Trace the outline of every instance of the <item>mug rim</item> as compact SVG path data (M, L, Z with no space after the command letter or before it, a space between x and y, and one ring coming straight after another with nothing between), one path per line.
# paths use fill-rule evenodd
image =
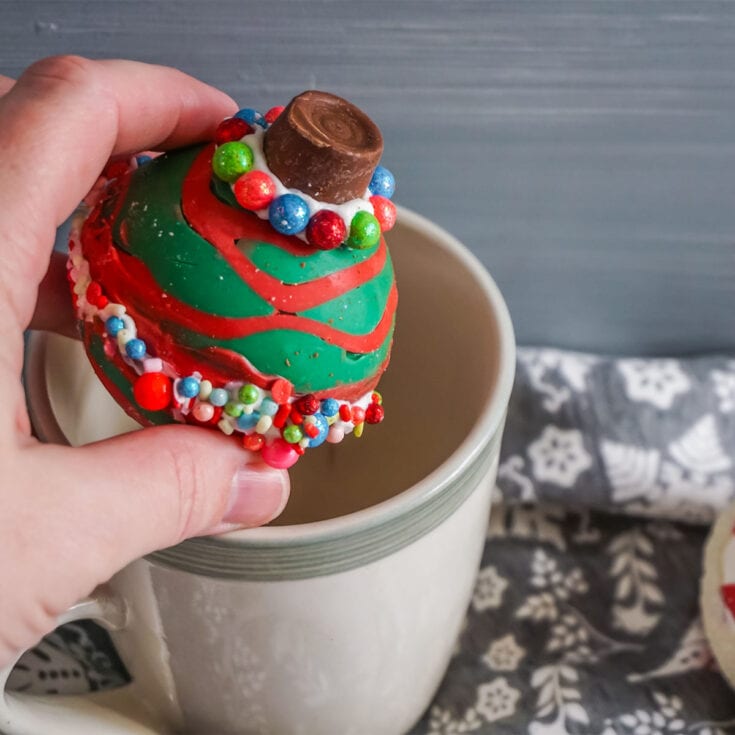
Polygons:
M425 217L403 206L397 206L400 223L438 242L466 267L489 301L496 323L498 339L498 357L496 382L485 401L476 422L449 457L426 476L396 495L369 507L340 516L308 523L237 530L210 538L229 545L263 547L317 542L364 531L403 515L428 502L448 486L456 483L466 467L475 463L479 454L487 449L487 439L500 430L505 417L515 374L515 336L508 308L496 283L480 260L454 236ZM30 387L46 384L45 365L46 333L31 333L27 341L23 377L30 419L41 440L68 442L54 415L49 399L41 400L45 393ZM56 437L47 436L57 433Z

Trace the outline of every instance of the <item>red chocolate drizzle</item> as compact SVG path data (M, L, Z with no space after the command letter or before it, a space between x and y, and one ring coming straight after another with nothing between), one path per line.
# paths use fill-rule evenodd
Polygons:
M383 315L375 329L365 335L351 335L315 320L294 314L275 313L271 315L239 318L217 316L197 309L167 294L158 284L145 264L112 243L112 226L122 207L129 177L120 177L101 203L96 206L84 224L80 236L83 252L89 263L92 278L101 283L111 301L124 304L136 322L139 332L156 355L173 366L182 375L198 371L220 386L233 379L248 380L264 388L270 385L274 376L262 374L240 354L218 346L195 350L177 343L172 334L177 326L200 332L216 339L231 339L274 329L287 329L313 334L350 352L366 353L379 349L391 329L397 301L395 284L391 289ZM257 269L233 243L241 237L257 238L274 243L295 253L308 252L290 238L281 236L252 214L229 207L214 196L209 187L213 146L207 148L197 157L184 182L182 208L191 227L218 249L231 266L257 293L277 307L302 310L324 303L368 281L380 272L385 265L386 249L382 239L374 255L362 262L333 274L298 285L288 285ZM318 397L329 395L342 400L354 400L373 388L387 365L388 358L368 379L316 393ZM117 355L114 363L132 382L136 373ZM101 370L96 371L115 398L122 398ZM142 418L139 413L126 409L138 421Z

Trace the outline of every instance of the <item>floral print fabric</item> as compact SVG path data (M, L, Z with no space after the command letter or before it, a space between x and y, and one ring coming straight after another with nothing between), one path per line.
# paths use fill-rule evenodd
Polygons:
M517 378L509 412L498 476L498 495L489 524L487 542L469 611L446 676L430 708L410 735L606 735L735 735L735 696L716 669L699 621L698 596L702 548L711 518L735 496L735 361L721 356L686 359L611 359L547 349L519 349ZM10 684L25 691L84 691L121 684L126 674L107 641L81 623L60 629L23 658Z
M718 356L681 359L612 359L548 349L521 348L519 352L516 385L512 396L497 483L507 503L549 501L572 506L707 524L735 495L735 467L732 450L735 445L735 360Z
M705 528L659 520L636 519L542 505L532 507L500 505L493 510L482 565L468 617L444 681L433 704L411 735L452 735L472 732L490 735L663 735L667 733L718 735L735 732L735 696L716 669L699 620L698 585Z

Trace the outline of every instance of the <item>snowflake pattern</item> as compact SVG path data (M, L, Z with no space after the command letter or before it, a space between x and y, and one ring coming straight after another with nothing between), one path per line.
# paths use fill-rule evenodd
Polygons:
M517 703L520 697L520 691L510 686L505 677L497 677L491 681L481 684L477 690L477 701L474 709L481 714L487 722L494 722L511 716L515 713Z
M479 612L500 607L502 603L505 590L508 585L508 581L503 577L498 574L497 569L493 566L488 566L481 570L478 576L472 601L474 609Z
M624 359L618 361L618 368L624 379L626 394L632 401L648 403L661 410L669 409L677 397L689 391L692 383L682 369L678 361L667 359L653 359L649 360L635 359Z
M525 650L518 644L514 635L510 633L503 637L495 640L490 645L486 653L483 657L483 660L491 670L502 672L509 672L516 671L520 662L523 658L525 654Z
M593 461L584 446L582 434L579 430L573 429L566 430L550 425L545 428L539 438L528 447L528 455L532 462L533 474L536 479L543 482L549 482L567 488L572 487L581 473L591 467Z
M558 350L548 349L520 348L518 352L519 363L525 367L530 383L537 393L543 407L551 413L556 413L576 394L585 393L587 386L587 376L590 370L599 360L594 356L577 353L569 353Z

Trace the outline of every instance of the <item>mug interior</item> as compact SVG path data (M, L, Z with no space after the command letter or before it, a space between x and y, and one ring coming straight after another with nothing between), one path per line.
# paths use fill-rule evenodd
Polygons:
M503 371L502 392L508 392L512 373L512 332L502 339L499 317L489 296L487 278L478 262L465 254L458 258L458 244L447 247L446 235L415 215L401 211L403 219L387 237L396 272L399 294L396 329L391 363L379 385L386 411L386 420L378 426L367 426L362 438L348 437L339 445L325 445L305 455L291 471L292 493L288 506L274 525L296 525L331 519L373 506L403 492L439 468L460 446L481 417L486 413ZM50 407L68 443L76 446L140 428L116 404L92 372L80 343L49 335L44 370Z

